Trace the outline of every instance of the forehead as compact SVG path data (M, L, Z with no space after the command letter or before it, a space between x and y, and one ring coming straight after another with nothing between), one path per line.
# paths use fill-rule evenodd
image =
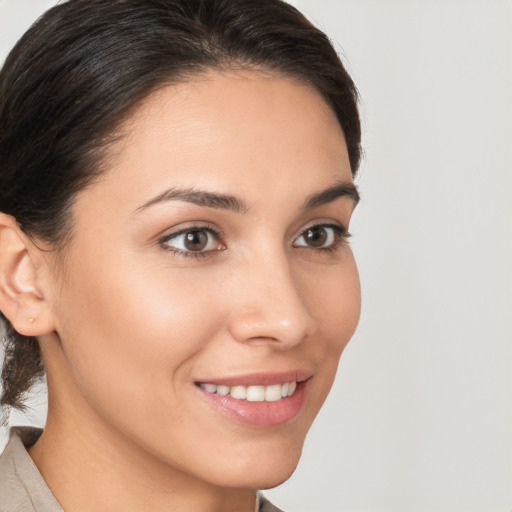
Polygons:
M107 171L102 182L103 187L116 183L126 192L143 193L150 197L161 192L163 187L177 186L221 189L223 193L269 194L269 183L287 184L291 190L300 185L318 189L340 179L351 181L351 175L346 146L341 128L332 110L317 91L292 79L253 72L226 73L210 72L199 76L189 81L168 86L154 93L144 101L123 126L123 136L116 144L107 165Z

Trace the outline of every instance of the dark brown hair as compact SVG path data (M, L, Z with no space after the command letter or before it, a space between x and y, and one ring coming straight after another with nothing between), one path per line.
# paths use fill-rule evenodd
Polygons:
M334 111L344 132L353 175L357 171L361 154L357 91L328 38L293 7L281 0L70 0L47 11L25 34L10 53L0 74L0 211L13 216L25 232L46 241L54 248L62 248L72 233L72 206L74 197L102 172L102 158L121 123L144 98L163 85L190 79L205 70L245 68L276 72L311 85L321 94ZM23 408L23 396L44 373L37 340L19 335L3 317L6 330L5 357L2 373L3 392L0 405Z

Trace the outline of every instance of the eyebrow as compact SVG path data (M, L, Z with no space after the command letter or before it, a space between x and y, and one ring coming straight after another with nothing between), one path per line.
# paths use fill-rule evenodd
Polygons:
M349 197L354 203L354 208L360 202L360 195L357 188L354 183L347 181L340 181L335 185L327 188L308 197L304 203L302 210L307 211L328 203L332 202L341 197Z
M186 189L172 188L158 195L139 207L136 211L143 210L158 203L176 200L216 209L229 210L238 213L246 213L249 209L246 203L241 199L234 196L198 190L191 188ZM360 196L356 186L351 182L341 181L335 185L327 188L308 197L303 204L301 211L307 211L328 203L332 202L341 197L349 197L356 205L360 200Z
M137 211L147 208L157 203L175 200L189 202L201 206L217 209L221 209L233 211L237 213L245 213L248 209L246 203L240 199L230 195L208 192L190 188L186 189L172 188L155 197L137 209Z

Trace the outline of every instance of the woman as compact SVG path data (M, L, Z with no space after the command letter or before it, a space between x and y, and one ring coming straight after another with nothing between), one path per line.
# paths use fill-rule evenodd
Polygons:
M50 10L28 31L8 57L0 77L0 309L5 317L8 341L3 371L3 407L20 407L22 395L45 371L50 399L45 431L16 430L0 460L0 510L140 510L278 510L255 492L281 484L295 470L306 434L332 385L340 355L356 328L360 306L359 280L348 241L348 225L359 196L353 182L360 158L360 133L356 89L326 37L292 7L278 0L71 0Z

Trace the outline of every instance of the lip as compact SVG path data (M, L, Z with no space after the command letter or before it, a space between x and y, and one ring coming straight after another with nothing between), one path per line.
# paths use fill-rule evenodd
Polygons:
M295 381L299 383L307 380L311 378L314 373L305 369L296 369L287 371L274 373L266 372L258 372L236 376L228 377L215 377L196 380L197 383L209 383L218 385L233 386L239 385L244 386L256 385L267 386Z
M293 395L274 402L253 402L212 393L200 388L197 381L195 387L202 398L218 412L230 419L246 425L261 428L268 428L275 427L289 423L299 415L304 405L312 373L306 370L294 370L289 372L271 373L254 373L236 377L216 378L209 380L201 380L202 383L213 383L219 385L233 386L238 385L246 386L253 385L269 386L275 384L282 384L286 382L297 381L297 387Z

